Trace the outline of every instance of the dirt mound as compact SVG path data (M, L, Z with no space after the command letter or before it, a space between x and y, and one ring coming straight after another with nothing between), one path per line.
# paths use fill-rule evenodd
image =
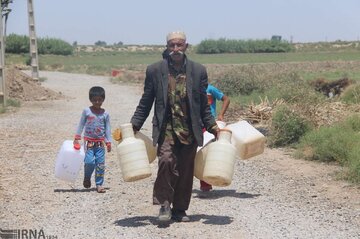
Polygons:
M34 80L30 77L18 69L14 68L7 68L6 71L6 91L9 98L17 99L23 101L40 101L49 100L60 99L64 97L60 92L56 92L50 89L43 87L39 81Z

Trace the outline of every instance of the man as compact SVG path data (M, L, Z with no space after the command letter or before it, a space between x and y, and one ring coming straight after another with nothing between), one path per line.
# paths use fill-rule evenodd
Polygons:
M185 34L181 32L172 32L167 35L167 45L168 57L147 67L143 94L131 120L135 132L140 129L148 116L153 104L155 108L152 121L153 127L152 136L154 145L158 144L158 171L153 191L153 203L161 206L158 218L160 222L167 222L171 219L182 222L191 221L186 212L190 203L193 182L194 162L197 147L203 145L203 138L202 127L217 137L219 129L207 103L206 89L208 84L207 73L205 67L188 59L185 53L188 46Z
M218 122L219 121L224 121L224 116L227 109L230 103L230 100L228 96L227 96L221 91L217 88L210 84L209 84L206 91L207 93L208 100L208 104L210 105L211 112L214 117L216 117L216 101L221 99L222 103L221 109L217 117ZM209 184L204 181L200 180L200 190L204 193L212 190L212 185ZM202 194L203 197L206 194Z

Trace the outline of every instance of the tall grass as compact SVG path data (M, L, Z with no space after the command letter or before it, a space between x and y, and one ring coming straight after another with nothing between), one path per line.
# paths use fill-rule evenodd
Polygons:
M310 160L329 161L335 161L342 165L347 166L349 173L345 176L350 180L356 182L360 182L360 158L359 154L360 144L360 114L355 114L343 121L329 127L322 127L317 130L311 131L307 133L301 138L297 148L296 156Z
M344 102L352 104L359 104L360 102L360 84L358 83L359 84L350 85L342 94L340 99Z

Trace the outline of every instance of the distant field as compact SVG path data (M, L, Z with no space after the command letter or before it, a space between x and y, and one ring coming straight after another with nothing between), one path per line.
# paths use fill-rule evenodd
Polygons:
M195 55L190 55L193 59L198 61L204 64L245 64L249 63L253 64L260 63L271 63L294 62L324 61L360 61L360 52L320 52L318 53L261 53L253 54L249 53L245 54L227 54L205 55L193 54Z
M202 54L188 53L189 57L203 64L226 64L269 63L292 62L315 61L360 61L360 54L357 50L353 52L325 52L277 53L262 53L230 54ZM41 63L46 65L61 64L65 66L70 65L83 65L85 64L93 66L111 66L139 64L149 64L161 59L161 52L96 52L92 53L82 53L71 56L39 55L39 58ZM25 59L25 56L22 57L18 55L9 55L8 59L8 63L21 61L21 58Z
M192 59L206 65L221 65L226 68L232 65L261 64L286 64L289 70L295 70L306 79L312 79L322 77L331 80L337 79L343 77L348 77L356 80L360 80L360 71L359 67L346 67L346 62L360 62L360 53L356 50L351 51L315 52L270 53L242 54L196 54L190 51L187 55ZM118 52L101 51L97 52L82 52L69 56L43 55L39 56L40 70L54 70L68 72L73 72L103 75L109 75L112 69L144 70L146 66L161 59L161 53L162 47L156 51ZM25 64L27 56L23 55L6 55L6 64ZM301 66L291 67L298 63L302 63L315 66L307 70ZM329 62L330 67L326 66L325 62Z

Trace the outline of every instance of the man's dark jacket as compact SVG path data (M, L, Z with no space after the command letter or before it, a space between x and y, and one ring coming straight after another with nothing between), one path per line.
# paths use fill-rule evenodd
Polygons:
M165 59L147 67L146 71L146 75L144 88L144 92L133 116L130 121L136 129L140 129L144 123L150 112L153 104L155 105L154 114L152 121L153 127L152 137L154 146L158 143L161 127L165 120L168 97L168 76L169 72L168 67L168 61ZM203 134L202 130L204 127L208 130L216 124L214 117L211 114L207 99L206 90L208 82L207 72L204 66L200 64L187 59L186 60L186 87L189 105L189 110L193 132L198 146L203 146Z

